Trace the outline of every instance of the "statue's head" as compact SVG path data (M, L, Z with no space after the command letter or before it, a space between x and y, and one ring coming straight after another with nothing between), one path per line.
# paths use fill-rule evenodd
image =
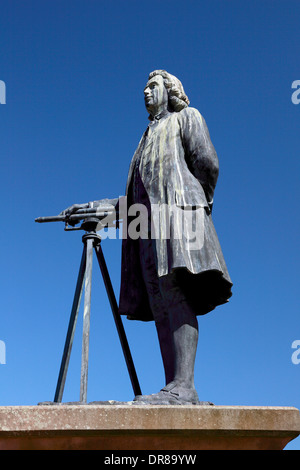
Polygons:
M145 95L145 103L147 108L151 113L151 105L156 99L156 103L159 99L163 105L167 101L168 110L178 112L189 105L189 101L187 96L184 91L182 84L176 77L170 74L164 70L156 70L151 72L148 79L148 82L144 91ZM156 95L149 91L153 84L157 85Z

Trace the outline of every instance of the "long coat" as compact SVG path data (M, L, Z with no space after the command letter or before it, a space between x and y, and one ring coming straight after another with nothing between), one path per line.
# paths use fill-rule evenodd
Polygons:
M181 278L182 288L198 315L207 313L219 305L227 302L231 295L232 282L228 273L220 245L211 217L214 193L219 171L218 158L213 145L204 119L197 109L188 107L179 112L167 113L158 120L150 123L141 140L131 162L126 189L127 203L128 207L139 201L135 199L137 180L137 174L149 202L152 218L153 254L158 277L165 276L179 268L182 273ZM133 239L126 232L122 242L122 260L119 311L131 319L154 320L149 306L148 297L141 270L139 251L139 240Z

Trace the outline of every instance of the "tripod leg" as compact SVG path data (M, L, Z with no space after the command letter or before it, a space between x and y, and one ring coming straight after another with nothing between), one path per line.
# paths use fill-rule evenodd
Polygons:
M80 390L80 401L86 404L87 398L87 390L88 368L89 345L90 327L90 316L91 294L92 269L93 247L93 239L87 239L86 243L87 247L86 263L85 284L85 297L84 302L83 325L82 350L81 377Z
M80 267L76 286L72 308L69 323L65 344L63 353L59 375L54 399L54 402L61 403L66 379L67 373L71 352L75 331L82 292L84 276L85 272L86 256L86 247L84 246Z
M103 253L100 242L95 248L96 253L102 275L108 296L110 303L114 319L117 329L123 352L127 366L133 389L135 395L142 395L133 361L129 347L124 328L121 318L119 314L118 307L113 289Z

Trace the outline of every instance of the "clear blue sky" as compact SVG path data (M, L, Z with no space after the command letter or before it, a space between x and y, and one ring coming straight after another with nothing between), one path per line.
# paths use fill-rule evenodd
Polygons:
M138 142L147 125L147 116L143 102L143 91L149 72L162 67L181 79L192 105L204 115L220 160L220 175L215 195L214 221L234 285L232 298L228 304L199 319L199 344L196 369L196 385L201 399L224 405L300 406L300 366L292 363L292 341L300 340L299 315L299 140L300 106L292 103L292 82L299 79L300 3L292 0L173 1L65 0L2 0L0 21L0 79L6 83L6 105L0 105L1 139L1 279L0 340L6 344L6 364L0 364L0 405L31 405L53 399L82 250L81 232L65 233L62 224L35 225L35 217L55 214L71 204L124 194L129 164ZM133 394L98 267L94 258L92 301L88 400L132 400ZM130 322L123 319L143 393L154 393L163 386L163 370L153 323ZM81 325L79 321L63 401L79 400ZM121 240L105 240L102 244L117 297L120 283ZM288 448L300 448L299 437Z

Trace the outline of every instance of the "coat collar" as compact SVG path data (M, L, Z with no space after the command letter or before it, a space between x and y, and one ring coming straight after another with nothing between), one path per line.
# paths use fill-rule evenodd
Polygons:
M150 115L149 115L148 119L153 122L158 121L169 114L171 113L167 110L165 110L161 112L154 116Z

